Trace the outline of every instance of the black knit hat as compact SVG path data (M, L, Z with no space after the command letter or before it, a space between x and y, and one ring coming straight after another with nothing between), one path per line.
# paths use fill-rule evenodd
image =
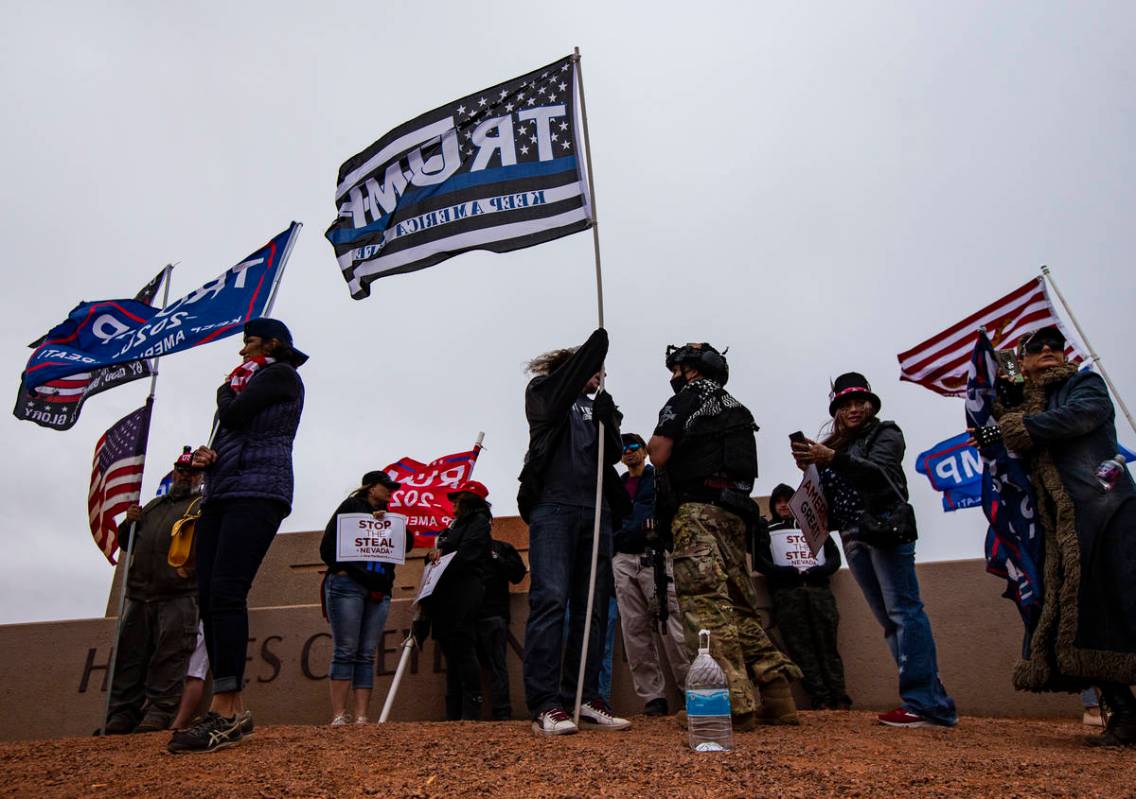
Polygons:
M882 405L880 398L873 392L867 379L861 374L854 372L850 372L841 375L833 382L829 397L830 401L829 409L830 417L835 417L837 407L844 398L855 395L865 395L878 414Z
M309 357L294 346L290 330L282 321L265 317L261 317L247 322L244 326L244 334L259 337L265 340L275 338L288 346L292 353L290 361L294 367L298 367L307 361Z

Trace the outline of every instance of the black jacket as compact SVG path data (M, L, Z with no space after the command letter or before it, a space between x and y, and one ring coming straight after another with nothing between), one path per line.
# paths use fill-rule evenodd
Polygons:
M219 426L214 446L218 457L206 474L203 502L235 498L262 498L283 503L290 511L293 494L292 450L304 403L304 386L295 368L288 363L276 362L257 370L240 394L234 393L228 382L217 389L217 419Z
M519 584L528 572L521 556L512 545L504 541L493 539L491 543L491 564L485 576L485 591L478 617L483 618L501 617L508 621L510 617L509 598L509 584Z
M560 438L567 434L569 412L591 377L601 369L608 350L608 333L602 328L595 331L570 359L549 375L534 377L527 386L525 396L525 409L530 431L530 440L519 479L521 484L517 496L519 512L524 522L529 523L532 509L540 502L544 487L544 478L550 454L555 451ZM613 527L630 513L631 504L613 466L620 460L622 449L619 427L621 416L617 411L614 419L597 419L605 424L604 458L605 464L603 493L613 515Z
M423 603L428 611L434 638L440 638L452 633L458 626L469 623L478 616L485 589L485 580L492 566L491 551L491 517L488 509L478 509L455 519L451 527L439 534L437 547L442 555L456 553L439 580L437 588Z
M637 554L643 553L646 545L645 536L642 527L644 522L654 517L656 492L654 467L648 463L640 477L635 496L629 496L632 502L631 513L614 533L613 542L613 550L620 553ZM625 488L630 476L630 471L620 476Z
M905 452L905 442L902 430L892 421L881 421L874 419L864 425L853 440L835 455L829 467L849 481L858 492L868 510L878 512L895 506L902 496L905 501L908 497L907 484L903 469L902 462Z
M375 564L375 569L370 569L368 564L356 562L338 562L336 558L337 518L339 514L365 513L370 515L374 510L365 498L353 495L344 500L332 515L326 527L320 546L320 558L327 565L329 573L344 572L368 591L377 592L388 597L392 594L396 568L394 564ZM414 544L414 534L408 530L406 534L406 552L410 551Z
M758 525L754 533L753 562L755 570L765 576L770 591L803 586L828 586L830 577L838 570L842 562L839 547L831 536L826 538L823 548L825 563L802 572L793 567L776 564L772 561L771 542L771 533L788 528L797 528L795 521L791 519L776 522L770 525Z

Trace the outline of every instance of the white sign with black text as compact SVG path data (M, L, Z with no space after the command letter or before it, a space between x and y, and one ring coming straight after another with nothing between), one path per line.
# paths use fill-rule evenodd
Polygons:
M780 566L790 566L802 572L817 566L822 566L826 563L823 548L814 555L811 551L809 544L802 530L795 528L777 530L770 530L771 555L773 563Z
M413 606L432 594L436 588L444 571L457 553L453 552L442 556L436 561L427 564L424 570L421 584L412 605Z
M336 559L341 562L381 562L402 565L405 561L407 516L387 511L380 519L366 513L341 514L337 515L337 540Z
M828 534L828 511L818 471L815 465L810 465L806 471L802 482L790 500L789 507L807 541L810 552L815 557L822 549Z

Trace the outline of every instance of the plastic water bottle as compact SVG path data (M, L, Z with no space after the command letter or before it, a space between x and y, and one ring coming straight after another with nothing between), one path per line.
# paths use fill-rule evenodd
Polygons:
M689 669L686 681L686 703L689 743L691 749L697 752L713 752L730 751L733 745L732 728L728 685L723 670L711 656L709 642L710 632L704 629L699 631L699 652Z
M1123 473L1126 461L1123 455L1118 454L1113 457L1102 462L1097 468L1095 474L1100 484L1105 491L1111 491L1118 481Z

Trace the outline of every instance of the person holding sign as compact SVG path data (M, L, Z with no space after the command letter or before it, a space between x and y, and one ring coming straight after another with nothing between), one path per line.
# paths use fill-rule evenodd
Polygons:
M297 370L309 357L294 347L290 330L278 319L258 318L245 323L240 364L217 390L216 433L209 446L199 447L192 456L193 467L206 470L201 516L196 525L196 548L199 608L214 682L210 711L195 726L173 733L167 748L172 753L211 752L237 743L254 728L251 711L246 711L241 697L247 655L248 633L247 595L261 563L285 517L291 512L293 493L292 448L304 405L304 386Z
M363 475L360 486L340 504L326 526L320 546L320 557L328 567L322 587L323 599L331 631L333 650L329 673L330 696L332 708L332 726L367 723L368 708L373 687L375 653L389 613L396 566L391 562L358 559L358 550L367 547L372 540L382 543L381 532L362 529L355 537L361 543L354 554L348 555L339 551L340 528L345 518L359 526L359 521L383 520L391 497L401 486L384 471L374 470ZM413 534L402 528L406 546L402 554L413 547ZM349 713L347 706L349 693L353 695L354 714ZM339 560L349 556L353 560Z
M773 488L769 501L771 524L757 526L754 537L753 560L755 569L765 576L772 601L774 617L790 655L803 672L803 686L809 695L814 709L848 709L852 703L845 691L844 667L837 649L837 630L839 618L835 598L829 586L830 577L841 565L840 551L834 539L827 537L822 549L814 558L807 541L792 515L789 504L795 490L784 483Z
M953 726L958 722L955 704L940 681L931 626L920 597L914 562L914 516L901 525L902 514L910 512L902 460L906 448L903 433L894 422L877 419L882 403L864 376L851 371L836 378L829 396L832 421L829 434L819 443L803 437L790 443L797 466L803 470L814 464L819 470L829 513L829 529L840 531L848 566L884 631L886 643L898 666L902 706L877 717L881 724L898 727Z
M491 549L491 515L487 488L481 483L473 480L464 482L447 495L453 504L454 520L449 528L438 534L436 549L427 554L427 560L432 563L447 555L452 555L433 592L421 601L429 620L433 636L441 648L446 661L446 694L445 711L447 720L481 720L483 700L480 667L476 652L476 622L485 591L485 579L493 567Z

